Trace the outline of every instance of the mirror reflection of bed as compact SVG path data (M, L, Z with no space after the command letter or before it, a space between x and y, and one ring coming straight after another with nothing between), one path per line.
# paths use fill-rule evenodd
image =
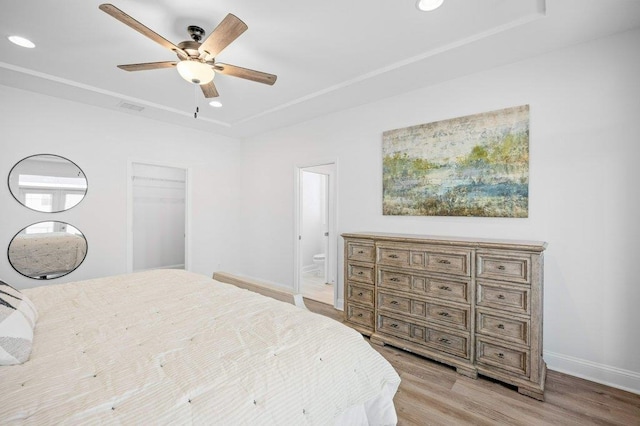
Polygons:
M53 279L68 274L77 268L85 258L87 253L87 242L83 234L76 228L66 223L57 221L46 221L33 224L26 227L16 234L9 245L8 252L9 262L16 271L25 276L35 279Z

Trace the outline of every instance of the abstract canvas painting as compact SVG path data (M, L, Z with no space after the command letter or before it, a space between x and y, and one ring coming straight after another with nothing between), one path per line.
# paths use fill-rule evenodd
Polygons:
M383 132L383 215L438 216L510 217L515 218L528 217L529 147L529 104L504 109Z

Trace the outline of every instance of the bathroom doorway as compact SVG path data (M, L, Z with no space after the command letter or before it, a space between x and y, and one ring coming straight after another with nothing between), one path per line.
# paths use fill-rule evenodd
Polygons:
M298 213L297 234L298 238L297 251L297 290L305 297L335 306L336 298L337 237L335 229L335 180L336 172L335 163L330 163L298 168Z

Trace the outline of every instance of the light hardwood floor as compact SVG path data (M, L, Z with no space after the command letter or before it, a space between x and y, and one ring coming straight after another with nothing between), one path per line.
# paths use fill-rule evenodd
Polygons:
M391 363L401 376L402 382L394 400L400 425L613 425L640 426L640 395L627 392L553 371L548 371L544 403L522 395L506 385L481 377L476 380L459 375L454 369L444 365L389 346L371 345ZM305 298L305 303L310 310L335 319L342 322L342 313L331 306Z
M334 292L333 285L326 284L323 276L320 276L314 271L302 274L301 291L304 297L310 299L332 305L334 300Z

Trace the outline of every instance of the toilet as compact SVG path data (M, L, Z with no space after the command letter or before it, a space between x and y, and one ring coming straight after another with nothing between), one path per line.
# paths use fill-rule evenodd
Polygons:
M317 268L316 271L317 276L319 276L324 275L325 267L325 254L323 253L321 254L317 254L313 256L313 261Z

